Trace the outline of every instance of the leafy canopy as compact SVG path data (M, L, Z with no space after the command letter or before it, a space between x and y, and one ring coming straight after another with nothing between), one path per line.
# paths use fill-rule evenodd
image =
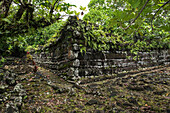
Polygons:
M170 0L91 0L89 4L88 3L89 11L84 17L83 20L100 25L101 26L103 31L110 34L113 37L111 38L118 41L115 42L124 43L128 43L128 47L132 53L137 54L139 50L140 51L143 50L148 51L154 49L166 48L170 48L170 15ZM123 38L123 42L119 42L120 36L122 40Z
M170 31L169 17L170 11L169 9L170 5L170 0L123 0L91 0L88 6L90 9L89 13L88 14L84 16L84 20L85 20L102 25L104 25L106 27L117 27L125 30L128 29L132 29L135 31L137 31L133 29L143 29L148 27L149 29L154 28L152 29L159 30Z
M51 37L52 33L53 35L54 33L60 25L58 25L63 22L59 21L66 16L70 16L69 15L74 13L74 11L70 11L70 8L75 7L77 6L64 2L64 0L1 0L0 3L0 43L1 41L0 48L0 56L4 54L4 53L8 55L9 53L11 54L16 52L14 51L19 51L19 50L23 51L27 46L32 45L35 47L35 45L44 44L46 40ZM44 27L48 27L44 29L43 30Z

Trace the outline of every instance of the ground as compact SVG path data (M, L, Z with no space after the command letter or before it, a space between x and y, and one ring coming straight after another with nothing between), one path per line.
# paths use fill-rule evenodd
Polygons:
M41 113L113 113L117 112L128 113L144 112L153 113L170 113L170 66L156 66L156 67L152 67L128 72L124 73L120 73L113 75L105 75L99 77L89 78L82 78L79 82L79 84L75 84L74 82L66 81L48 70L41 67L38 68L38 72L34 74L33 72L18 75L18 82L22 84L26 92L26 96L24 97L20 113L32 113L36 112Z

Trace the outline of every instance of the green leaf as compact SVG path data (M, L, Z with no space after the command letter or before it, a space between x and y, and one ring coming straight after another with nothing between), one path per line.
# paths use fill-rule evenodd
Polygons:
M84 52L86 55L86 47L82 47L80 50L81 54L82 53Z
M86 7L80 6L80 10L81 10L85 11L86 9Z
M5 18L1 19L1 20L10 24L11 22L9 19Z
M136 9L140 4L141 2L141 0L128 0L128 1L132 7Z
M51 3L50 2L47 2L43 3L38 4L46 7L50 7Z
M28 97L29 96L24 96L24 99L27 99Z
M170 32L170 25L165 25L167 26L163 26L160 28L168 32L169 30Z

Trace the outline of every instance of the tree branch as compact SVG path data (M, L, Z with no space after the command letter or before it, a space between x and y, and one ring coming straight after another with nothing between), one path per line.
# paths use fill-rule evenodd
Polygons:
M15 20L18 21L20 20L25 10L23 5L20 5L20 9L19 7L18 11L15 16Z
M49 13L50 19L50 21L52 21L52 17L53 11L57 2L59 2L59 0L56 0L54 4L52 6Z
M25 7L25 2L24 4L23 0L18 0L21 5Z
M162 8L170 2L170 0L169 0L163 4L155 13L152 18L151 23L151 27L153 31L153 21L156 15L160 10Z
M143 7L142 8L139 13L136 17L130 24L130 25L125 28L121 27L122 29L126 30L127 29L135 22L142 12L150 0L147 0Z
M0 5L0 18L6 18L8 15L9 9L13 0L2 0L4 1L0 1L1 2L2 2Z

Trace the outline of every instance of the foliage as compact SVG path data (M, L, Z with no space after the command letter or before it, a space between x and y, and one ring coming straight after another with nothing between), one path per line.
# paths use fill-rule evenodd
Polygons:
M56 22L60 23L60 20L64 17L74 13L74 12L69 11L71 7L75 7L77 6L64 2L64 0L12 0L6 1L8 0L3 0L1 1L0 2L0 43L1 41L0 50L0 54L5 55L11 54L18 50L23 52L24 50L27 46L29 47L33 45L34 48L36 44L37 45L40 45L46 43L44 42L53 35L56 29ZM47 26L48 26L51 25L51 27L46 27ZM44 29L45 26L46 28Z
M22 53L19 54L26 53L23 51L28 51L34 48L35 49L42 45L44 45L44 44L49 42L49 40L55 36L56 36L56 33L58 33L60 29L60 28L64 23L64 21L59 21L51 25L44 28L34 29L35 28L29 29L29 31L27 33L23 34L19 34L15 36L11 36L4 39L5 38L0 39L0 40L4 41L3 42L0 46L1 49L0 49L2 53L6 54L7 55L12 55L17 51Z
M91 0L88 6L90 8L90 12L86 15L85 14L84 20L88 20L92 22L98 22L103 19L104 21L101 22L101 24L105 24L110 26L125 27L129 26L129 23L130 25L132 20L135 22L131 27L138 29L143 23L145 24L146 23L150 25L152 19L156 16L153 15L156 14L157 18L156 17L153 24L157 25L157 27L152 26L156 29L158 26L162 29L161 25L162 26L166 27L162 30L169 31L169 27L168 23L169 17L169 11L168 9L169 5L168 0L167 1L161 0L142 0L144 1L138 0L122 0L124 1L117 0L119 1L113 0L99 0L101 1L95 0ZM138 16L139 14L139 17L134 20L135 17ZM166 25L163 25L164 22L166 22ZM107 23L107 22L111 22L111 26L110 23ZM160 7L162 8L159 10L158 10ZM105 16L100 16L102 15L107 15ZM94 17L95 17L95 19L91 18ZM163 7L160 6L164 6L163 5L165 6Z
M35 28L47 26L54 23L58 20L62 19L65 16L69 16L66 14L72 14L75 12L71 13L69 12L71 7L75 7L76 6L68 3L66 3L62 0L40 0L26 0L22 1L18 0L11 0L8 7L6 4L5 6L6 0L4 0L0 2L1 3L0 8L0 20L2 23L0 24L0 28L1 34L6 34L6 32L12 33L13 35L13 31L19 33L16 31L20 30L19 34L21 31L22 30L24 34L26 30L27 31L28 28ZM8 8L8 10L2 10L6 8ZM18 26L22 28L23 29L19 29ZM10 28L10 29L8 28L9 26Z
M106 43L110 42L111 38L107 37L105 32L101 29L100 28L102 27L97 26L92 24L78 19L77 16L72 16L74 17L69 17L67 21L58 34L60 34L56 36L59 37L60 37L61 40L65 40L61 38L66 38L72 42L76 41L78 37L79 41L80 39L79 46L81 47L80 51L83 53L84 52L86 52L86 48L89 47L90 47L97 51L98 50L100 51L105 50L109 50L110 48L109 44ZM73 37L75 38L72 38Z
M89 9L89 13L86 14L83 19L102 26L102 30L113 35L114 36L113 39L115 39L114 37L122 37L123 41L123 43L127 43L131 44L127 47L134 53L138 52L137 51L145 49L146 50L150 50L156 48L169 48L170 46L170 42L169 37L170 39L169 31L170 33L169 20L169 16L170 11L168 10L169 4L170 1L158 0L122 0L124 1L116 0L91 0L89 4L88 5Z
M162 0L136 0L138 1L132 0L91 0L88 6L90 8L89 13L84 16L85 23L80 23L79 27L73 28L73 30L83 32L83 37L85 38L85 42L79 46L82 46L81 52L85 51L87 46L93 47L96 50L121 49L127 49L136 54L141 50L146 51L159 48L170 48L170 38L169 31L170 33L169 12L168 8L169 6L169 0L166 1ZM79 20L78 15L80 15L80 12L70 10L71 7L75 7L75 5L70 4L66 3L62 0L28 0L30 1L10 0L5 6L6 0L2 0L0 3L0 40L2 44L0 46L0 52L2 55L7 54L15 55L15 52L18 51L24 53L25 49L29 50L37 48L42 45L48 45L55 41L57 36L58 37L61 35L60 28L65 23L59 20L65 16L73 14L77 15L77 20ZM81 13L87 9L84 7L80 7ZM111 41L114 45L110 46L109 44ZM87 31L86 28L92 29ZM93 25L89 23L95 23Z
M2 57L1 56L0 63L0 67L2 67L4 63L5 61L6 63L6 59Z
M29 32L25 35L25 39L26 38L28 43L34 47L38 46L43 45L49 42L49 40L50 40L55 37L57 37L58 32L59 34L60 29L63 25L65 22L63 21L59 21L51 25L44 28L41 28L37 30L37 32L30 30L30 32Z

